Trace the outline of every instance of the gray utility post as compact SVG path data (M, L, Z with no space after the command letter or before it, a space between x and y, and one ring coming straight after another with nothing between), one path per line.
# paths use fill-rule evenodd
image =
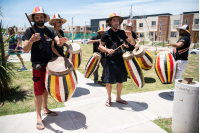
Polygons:
M69 31L68 32L68 40L69 38L70 30L70 26L68 22Z
M73 16L72 19L72 29L71 27L72 31L72 44L73 42Z
M85 33L84 37L86 40L86 20L85 23Z

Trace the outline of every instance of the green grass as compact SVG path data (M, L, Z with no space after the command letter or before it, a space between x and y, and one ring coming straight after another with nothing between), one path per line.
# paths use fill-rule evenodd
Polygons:
M172 118L160 118L158 119L153 121L153 122L169 133L173 133L171 128L172 122Z

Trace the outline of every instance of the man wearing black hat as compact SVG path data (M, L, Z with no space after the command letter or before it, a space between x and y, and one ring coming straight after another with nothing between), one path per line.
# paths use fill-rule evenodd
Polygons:
M170 44L165 44L168 46L172 46L174 47L174 51L173 52L176 62L176 70L175 79L182 79L182 76L187 66L188 62L188 53L191 41L190 43L190 34L189 29L190 29L188 25L184 25L176 29L179 31L180 39L176 42L178 43ZM169 95L173 97L174 96L174 92L172 90Z
M114 13L110 15L110 16L106 21L107 25L111 27L108 31L104 32L104 33L101 38L101 42L99 46L99 49L103 52L107 52L105 68L105 79L108 97L108 99L106 102L106 106L111 106L111 96L112 84L114 84L116 80L117 84L117 93L116 102L118 102L124 104L128 104L126 101L121 99L122 83L126 81L127 81L127 73L122 56L122 53L123 55L122 49L113 50L115 49L123 44L125 40L129 42L131 45L135 45L135 40L134 40L130 31L126 31L120 30L118 28L122 22L123 20L124 19Z

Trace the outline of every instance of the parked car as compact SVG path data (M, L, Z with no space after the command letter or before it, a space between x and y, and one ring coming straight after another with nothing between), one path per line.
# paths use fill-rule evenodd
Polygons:
M84 39L80 42L83 44L88 44L89 39L88 41L88 39Z
M199 54L199 48L195 49L193 49L189 51L189 54Z

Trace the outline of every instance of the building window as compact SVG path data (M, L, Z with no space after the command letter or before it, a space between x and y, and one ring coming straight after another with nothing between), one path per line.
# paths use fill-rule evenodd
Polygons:
M108 26L109 25L106 25L106 29Z
M123 27L127 25L125 24L124 22Z
M161 36L161 32L159 32L159 36Z
M143 23L139 23L139 27L143 27Z
M188 19L185 19L185 24L188 24Z
M179 20L174 20L174 25L179 25Z
M144 37L144 33L140 33L140 37Z
M171 32L171 36L169 37L176 37L176 32Z
M72 29L75 30L75 28Z
M104 24L102 24L102 27L104 27Z
M160 32L161 30L161 25L160 27Z
M195 19L194 24L197 25L199 24L199 19Z
M65 30L64 28L63 30Z
M82 28L81 29L82 31Z
M160 20L160 25L162 25L162 20Z
M156 21L152 21L152 26L156 26Z
M149 32L149 36L153 37L153 32Z

